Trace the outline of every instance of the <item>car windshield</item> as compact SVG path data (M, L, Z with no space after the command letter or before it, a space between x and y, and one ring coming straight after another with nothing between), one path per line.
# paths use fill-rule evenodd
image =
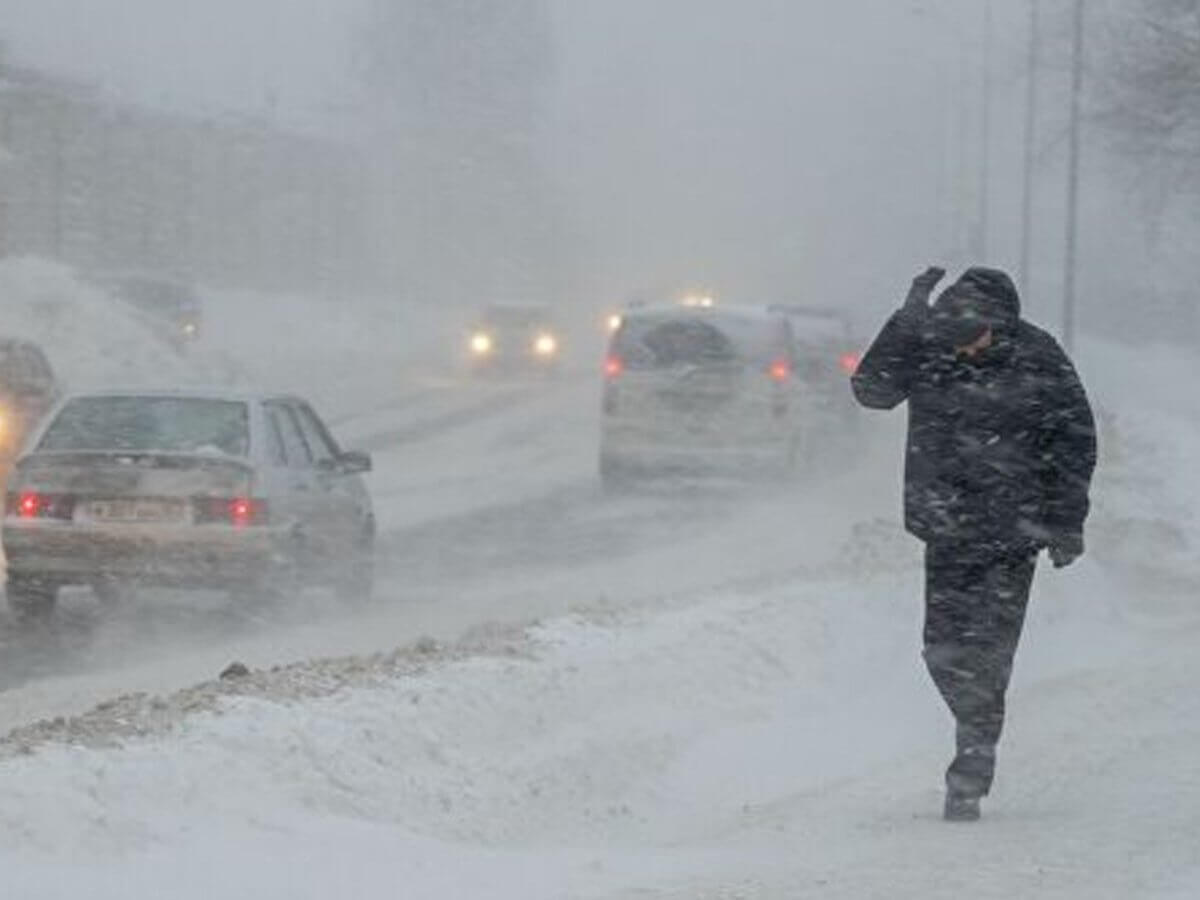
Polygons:
M536 307L491 307L484 312L483 321L486 326L502 329L532 329L545 326L549 318L544 310Z
M0 343L0 378L23 377L27 372L28 366L25 356L21 353L17 344L9 343Z
M242 402L196 398L119 396L81 398L70 401L57 416L41 440L38 449L44 451L107 451L191 453L245 457L249 451L249 418L247 405Z
M146 313L169 317L182 317L193 316L198 312L199 304L193 292L184 285L170 282L145 279L129 279L112 284L113 289L122 299Z

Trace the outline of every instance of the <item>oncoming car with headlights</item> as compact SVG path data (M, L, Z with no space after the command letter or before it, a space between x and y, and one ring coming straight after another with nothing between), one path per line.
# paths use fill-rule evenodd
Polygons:
M794 465L802 447L803 393L797 390L790 325L782 316L755 308L672 307L630 310L611 339L605 365L600 461L600 475L606 485L621 485L635 476L672 471L719 471L734 474L786 474Z
M370 500L361 476L372 468L367 454L342 451L309 404L296 397L179 392L111 392L72 396L59 405L16 466L7 489L3 539L8 568L7 601L17 615L36 616L51 611L62 586L91 586L100 595L118 596L125 587L138 585L226 590L240 598L276 594L313 584L330 587L349 600L371 593L375 523Z
M95 276L94 280L114 297L127 305L160 337L180 352L200 339L203 326L203 306L199 295L193 286L183 281L145 273L122 273Z
M551 372L557 370L562 356L562 338L547 307L538 305L517 305L495 304L484 309L469 334L467 348L470 367L474 373L503 371L522 372Z

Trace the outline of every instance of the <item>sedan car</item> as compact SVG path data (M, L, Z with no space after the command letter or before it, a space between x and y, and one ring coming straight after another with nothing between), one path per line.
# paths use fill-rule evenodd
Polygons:
M95 278L96 283L114 297L129 306L153 332L181 353L200 338L203 325L203 306L197 290L189 283L157 275L142 273L101 274Z
M236 596L273 595L314 583L331 587L346 598L363 598L371 589L375 520L362 475L372 467L368 454L343 451L309 404L297 397L178 392L107 392L70 396L52 414L17 463L8 487L2 537L8 565L7 600L18 616L42 615L53 609L59 589L69 585L92 586L102 595L127 585L228 590Z
M606 361L599 474L606 485L620 485L636 475L672 470L787 473L795 462L803 440L803 394L796 389L791 329L785 317L759 309L697 306L629 310L611 340Z
M494 304L483 310L469 336L467 350L472 371L477 374L497 372L552 372L558 368L562 352L561 336L553 321L550 311L545 306Z

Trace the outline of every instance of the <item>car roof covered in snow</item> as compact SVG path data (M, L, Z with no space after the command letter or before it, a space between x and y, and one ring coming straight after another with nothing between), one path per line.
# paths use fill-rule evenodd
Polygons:
M704 322L711 325L734 341L742 355L752 358L765 357L779 351L779 341L791 341L791 330L786 318L766 307L752 306L724 306L704 307L680 305L644 306L624 313L621 327L613 337L617 345L639 340L658 326L673 323Z
M697 320L709 322L719 327L725 326L733 329L768 328L772 325L786 323L786 317L777 311L765 306L736 305L704 307L678 304L639 307L625 311L622 315L623 321L628 324L643 323L648 325L671 321Z
M790 323L797 340L844 340L852 330L852 322L847 314L834 308L799 305L777 305L769 308L774 312L786 317Z

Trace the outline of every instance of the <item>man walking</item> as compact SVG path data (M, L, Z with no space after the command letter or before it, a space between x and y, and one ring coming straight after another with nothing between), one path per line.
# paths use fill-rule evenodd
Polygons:
M915 279L904 306L889 318L852 379L858 402L873 409L891 409L907 400L909 412L905 489L905 527L926 544L926 608L923 655L935 684L955 717L957 753L947 773L946 819L978 820L980 798L990 792L1005 710L1005 696L1024 620L1038 554L1045 548L1056 568L1068 566L1084 553L1083 528L1089 507L1088 492L1096 460L1095 424L1086 394L1068 358L1051 336L1020 318L1020 300L1010 277L998 270L972 267L931 305L928 300L946 272L933 267Z

